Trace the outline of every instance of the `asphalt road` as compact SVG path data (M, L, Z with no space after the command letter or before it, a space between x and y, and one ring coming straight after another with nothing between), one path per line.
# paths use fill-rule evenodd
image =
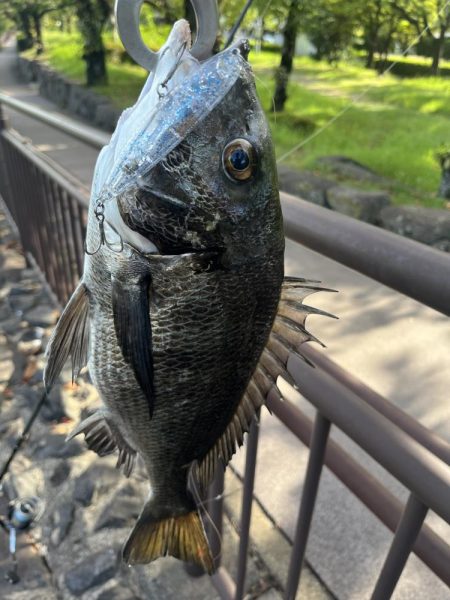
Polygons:
M310 326L314 334L327 345L327 355L439 435L450 441L450 330L448 318L359 274L289 241L286 253L286 273L321 280L328 286L339 290L339 294L318 294L310 299L312 304L339 316L339 321L334 321L315 316L310 318ZM321 484L307 555L307 559L322 579L338 598L361 600L369 597L392 538L390 532L374 517L325 469ZM256 488L257 497L279 526L292 536L308 451L275 418L264 414L262 421ZM11 124L37 146L86 184L90 183L97 153L80 142L20 115L10 114ZM411 557L394 595L395 599L450 599L450 592L418 558ZM0 52L0 90L54 112L59 112L52 104L40 98L34 87L18 84L12 72L14 57L11 48ZM342 434L333 431L333 436L400 498L405 499L406 491L394 479ZM450 542L450 528L433 514L426 521ZM245 452L241 451L234 460L235 467L241 471ZM295 400L305 406L305 401L299 397Z

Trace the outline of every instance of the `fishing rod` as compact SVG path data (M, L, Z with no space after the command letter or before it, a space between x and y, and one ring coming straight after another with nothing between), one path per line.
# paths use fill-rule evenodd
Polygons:
M17 533L28 530L34 523L40 519L44 511L44 502L36 496L32 496L21 499L17 499L9 503L7 518L0 517L0 525L9 537L9 552L12 563L12 568L6 572L4 577L9 583L14 584L18 583L20 579L18 568L17 551Z
M5 578L10 584L15 584L20 581L16 551L17 547L17 533L28 529L35 521L39 519L43 512L44 502L39 498L34 496L29 498L16 499L9 504L8 514L6 518L0 516L0 525L9 537L9 553L12 563L12 568L5 573ZM1 484L11 465L15 457L27 439L34 423L47 398L47 391L45 390L36 404L20 436L16 441L0 473L0 491L1 489Z
M39 400L36 404L26 424L22 433L15 443L12 449L8 458L4 464L0 473L0 486L3 479L7 473L16 455L23 445L26 440L31 429L39 413L47 398L47 391L45 390L42 394Z
M241 24L253 2L253 0L247 0L247 1L242 10L238 18L232 28L230 32L227 40L225 44L224 49L228 48L231 44Z

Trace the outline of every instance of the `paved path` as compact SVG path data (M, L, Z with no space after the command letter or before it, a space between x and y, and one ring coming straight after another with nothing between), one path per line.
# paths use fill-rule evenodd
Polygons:
M32 140L34 145L40 150L56 161L73 174L83 183L89 187L91 183L92 173L98 152L94 149L55 129L43 125L31 118L7 109L6 113L10 121L11 126L25 136ZM52 103L40 96L36 84L23 84L17 78L14 71L15 59L15 51L13 46L7 45L0 53L0 88L2 92L24 101L29 102L55 115L61 114L61 110Z
M340 291L337 295L319 294L311 302L338 315L341 320L333 321L311 316L310 325L313 332L328 345L328 355L438 434L450 440L450 369L450 330L448 320L441 315L332 261L289 242L287 246L286 263L287 272L320 280ZM321 485L307 556L309 561L328 587L338 598L360 600L368 598L392 537L390 533L326 470ZM273 418L264 415L256 485L257 496L266 509L290 536L293 530L307 455L305 448ZM83 145L45 127L34 124L23 117L12 117L13 125L85 183L89 184L96 154ZM412 556L394 596L398 599L448 599L450 593L418 559ZM18 85L8 71L13 55L5 50L0 56L0 82L7 92L55 111L52 105L38 97L34 89ZM337 438L395 493L403 499L406 493L392 478L342 435L336 434ZM427 521L450 541L450 528L432 514ZM242 468L244 451L234 460L237 470Z

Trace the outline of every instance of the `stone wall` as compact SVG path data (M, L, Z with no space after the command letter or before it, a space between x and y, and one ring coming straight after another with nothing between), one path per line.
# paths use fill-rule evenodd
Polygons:
M34 82L38 84L40 94L56 104L62 109L66 109L84 119L92 125L103 129L112 132L122 111L113 106L109 99L77 83L70 81L62 75L54 71L38 60L32 60L19 56L17 60L17 70L21 78L27 82Z
M291 194L302 198L308 201L380 227L443 251L450 252L450 209L437 209L406 205L398 206L393 205L388 192L383 189L375 190L368 190L343 184L336 180L306 171L297 171L284 166L279 166L278 170L281 189ZM348 161L351 165L354 177L357 167L362 173L363 165L359 165L354 161ZM387 182L379 177L377 181L372 173L370 183L377 182L381 187ZM358 180L367 181L362 175Z

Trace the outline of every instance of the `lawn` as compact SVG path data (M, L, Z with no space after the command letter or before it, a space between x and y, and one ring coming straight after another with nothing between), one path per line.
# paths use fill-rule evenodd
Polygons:
M273 115L270 110L273 87L273 71L279 58L276 54L267 52L253 53L249 56L257 77L257 87L263 105L267 110L279 158L302 141L307 140L304 146L286 158L285 162L293 167L316 170L315 162L318 157L336 154L345 155L361 162L392 181L391 190L395 203L418 203L429 206L442 207L446 202L435 197L441 174L434 154L444 144L448 144L450 139L450 84L447 78L431 77L400 79L389 74L382 77L356 63L343 63L333 66L307 58L297 58L289 90L289 96L284 114ZM124 54L119 41L109 33L105 40L109 52L108 67L109 85L97 87L99 92L109 96L118 107L130 106L137 97L146 75L140 67L123 61ZM77 33L65 34L55 31L45 31L44 39L46 50L42 58L72 79L82 82L84 74L81 41ZM149 26L149 30L142 33L145 41L154 47L159 45L167 32L156 31ZM350 104L351 108L330 125L326 124ZM310 140L311 135L325 126L324 130Z

